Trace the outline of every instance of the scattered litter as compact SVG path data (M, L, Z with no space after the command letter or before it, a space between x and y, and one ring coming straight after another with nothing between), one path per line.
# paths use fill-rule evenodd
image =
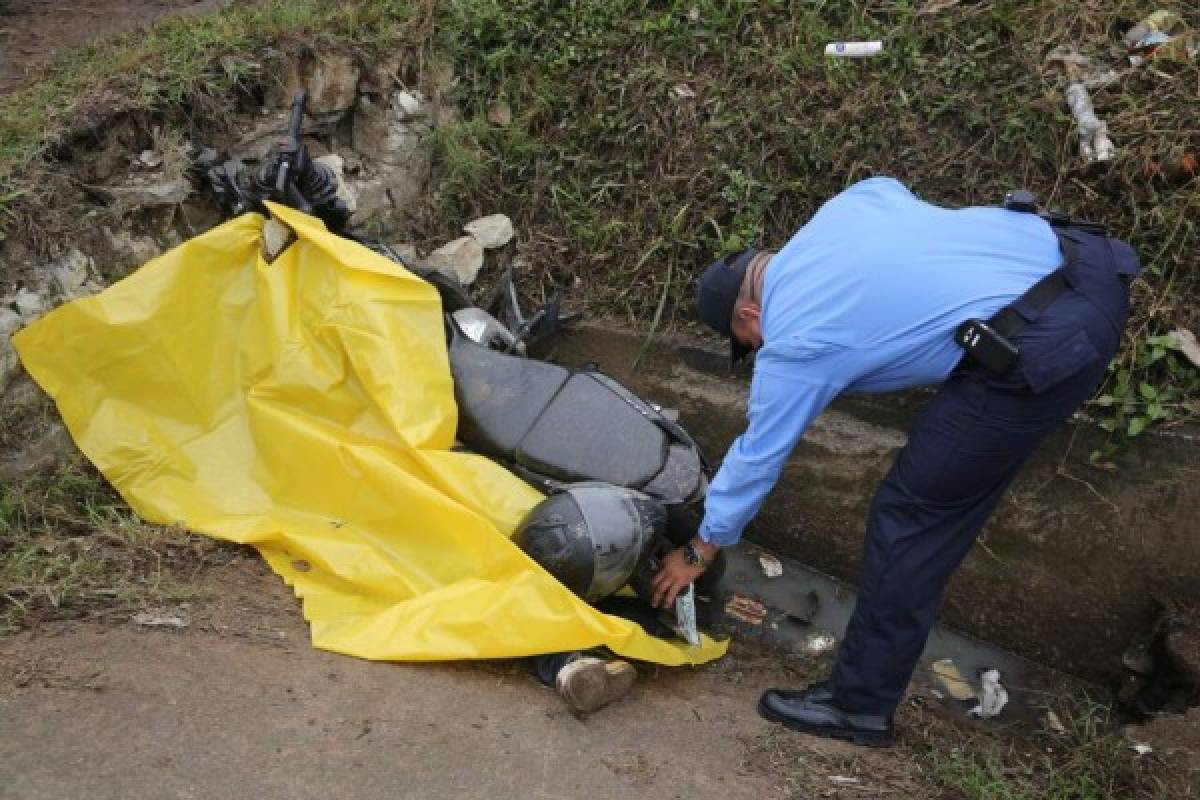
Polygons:
M783 567L778 558L770 554L763 554L759 556L759 561L764 575L768 578L774 578L783 575Z
M1153 748L1149 745L1142 743L1136 743L1130 746L1139 756L1143 756L1153 752Z
M135 614L132 618L132 622L140 626L149 627L169 627L180 628L187 627L188 622L178 615L174 614L164 614L155 612L146 611Z
M725 604L725 613L730 616L745 623L753 625L761 625L767 615L767 609L760 601L738 594L733 594Z
M504 246L510 242L514 235L514 229L511 219L503 214L494 214L474 220L466 224L463 229L477 240L484 249L496 249Z
M952 659L947 658L933 663L930 668L943 689L953 698L957 700L968 700L974 697L975 693L971 684L962 674Z
M931 688L928 690L930 695L939 700L943 700L946 696L945 692L935 688Z
M691 646L699 646L701 641L697 625L694 585L689 584L687 588L676 597L675 608L677 626L680 633Z
M805 638L804 645L805 652L813 656L821 656L833 651L837 644L837 638L830 633L823 631L809 633Z
M1045 718L1046 726L1052 731L1059 734L1065 734L1066 730L1058 716L1054 711L1047 711Z
M1087 163L1112 160L1115 156L1116 149L1108 134L1107 124L1096 116L1088 90L1084 83L1078 81L1070 84L1065 93L1067 104L1076 120L1080 142L1080 152Z
M861 782L858 778L839 775L834 775L829 778L831 782L836 785L856 785Z
M979 702L969 713L982 719L988 719L998 716L1008 702L1008 692L1000 683L1000 672L995 669L989 669L981 674L981 689L977 696Z
M1180 328L1171 331L1169 334L1176 342L1179 349L1193 366L1200 367L1200 345L1195 334L1187 329Z
M1200 36L1188 30L1186 22L1175 12L1160 9L1149 15L1128 31L1123 38L1129 55L1129 63L1133 66L1141 66L1151 59L1182 61L1194 59L1200 49Z
M864 58L876 55L883 51L883 41L874 41L848 42L839 42L829 43L825 49L825 56L851 58Z
M674 97L681 99L691 99L696 97L696 92L685 84L676 84L671 91Z

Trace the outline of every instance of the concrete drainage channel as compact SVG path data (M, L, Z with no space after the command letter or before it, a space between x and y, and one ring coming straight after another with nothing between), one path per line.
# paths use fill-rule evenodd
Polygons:
M1200 460L1195 433L1145 436L1126 451L1115 474L1088 469L1086 459L1099 433L1083 420L1049 443L1022 476L951 587L941 627L926 649L918 690L964 716L981 690L980 671L998 669L1011 699L1004 718L1033 717L1043 700L1083 681L1126 688L1132 702L1168 682L1167 694L1200 685L1196 617L1162 616L1165 607L1200 605L1200 486L1194 479ZM923 396L841 401L810 429L744 546L734 552L713 604L720 625L740 636L757 638L788 653L831 650L851 611L867 504ZM32 420L18 428L0 430L0 479L10 479L73 455L73 445L17 364L7 336L56 304L98 291L143 262L217 222L213 207L187 181L188 146L149 122L125 119L100 127L106 138L78 142L88 196L77 198L83 219L69 245L48 259L15 236L4 242L0 273L0 397L6 418ZM307 84L313 118L305 133L315 156L325 156L338 173L356 223L374 232L395 230L429 186L431 162L430 134L445 120L456 118L449 75L423 93L411 87L413 71L401 60L364 70L347 57L320 57L293 66L279 92L267 95L268 108L245 120L245 134L219 144L250 163L263 159L283 125L292 89ZM684 338L660 339L639 369L632 368L644 339L612 326L590 323L556 338L545 355L567 364L594 362L650 400L682 410L682 421L714 459L719 457L743 425L747 375L729 376L721 351ZM383 236L400 252L453 273L468 284L499 257L471 234L426 254ZM768 578L760 557L777 558L783 573ZM502 257L520 267L515 244Z

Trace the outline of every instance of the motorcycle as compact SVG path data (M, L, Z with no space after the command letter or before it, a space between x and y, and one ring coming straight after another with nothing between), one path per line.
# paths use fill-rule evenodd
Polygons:
M514 538L554 575L591 602L630 582L643 598L649 595L649 582L666 551L694 537L712 471L700 447L668 410L649 402L596 368L571 369L529 357L529 348L570 324L577 316L563 313L559 293L527 317L522 311L511 270L481 306L457 280L402 257L384 243L361 236L348 228L349 212L337 196L337 177L330 168L310 159L301 136L307 95L300 91L292 104L287 133L277 142L275 153L254 172L236 159L205 148L195 166L228 219L252 210L268 216L267 199L319 217L331 232L365 245L433 285L442 300L450 368L459 412L458 438L467 449L490 457L552 497L532 512ZM578 524L562 525L563 496L579 500ZM708 581L718 578L723 563L708 570ZM595 514L598 502L608 510ZM529 541L534 530L540 542Z

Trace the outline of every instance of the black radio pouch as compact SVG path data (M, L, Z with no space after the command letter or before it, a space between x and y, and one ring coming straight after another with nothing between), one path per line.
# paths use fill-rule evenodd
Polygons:
M969 357L979 363L993 373L1000 374L1004 373L1012 367L1018 357L1018 348L985 322L977 319L969 319L958 327L955 334L956 341L962 347Z

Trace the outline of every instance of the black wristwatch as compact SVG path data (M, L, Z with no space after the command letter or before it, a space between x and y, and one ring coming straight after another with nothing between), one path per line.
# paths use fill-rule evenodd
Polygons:
M709 565L708 560L701 554L692 541L688 541L682 548L686 562L689 566L707 569Z

